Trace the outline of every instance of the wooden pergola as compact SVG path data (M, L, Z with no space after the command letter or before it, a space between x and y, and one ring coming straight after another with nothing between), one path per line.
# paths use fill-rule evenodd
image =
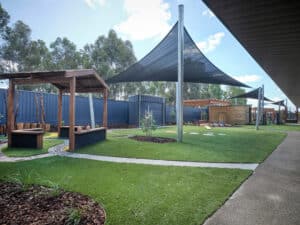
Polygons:
M26 85L35 84L50 83L59 89L58 99L58 129L60 129L62 122L62 97L63 93L70 93L69 110L69 150L71 151L75 150L75 105L75 93L103 93L103 127L107 128L107 100L109 88L102 78L92 69L83 69L79 70L48 71L30 72L6 73L0 75L0 79L9 79L7 115L8 115L7 127L8 141L8 146L10 147L12 143L11 136L15 123L14 118L14 105L15 85Z

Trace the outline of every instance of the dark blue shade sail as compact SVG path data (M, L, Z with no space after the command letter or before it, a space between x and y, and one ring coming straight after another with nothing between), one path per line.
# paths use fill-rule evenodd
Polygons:
M178 27L176 23L171 30L161 42L149 53L139 61L131 66L126 70L115 76L106 80L107 83L129 82L152 81L168 81L177 82L178 48ZM199 49L188 33L186 29L184 29L184 82L186 82L220 84L236 86L250 87L232 78L223 72L210 62Z
M285 107L284 100L280 100L282 101L272 102L273 105L275 105L281 106Z
M258 101L259 88L256 89L251 91L243 94L232 97L231 98L231 99L236 98L246 98L257 99ZM273 101L265 97L264 98L265 101L273 102Z

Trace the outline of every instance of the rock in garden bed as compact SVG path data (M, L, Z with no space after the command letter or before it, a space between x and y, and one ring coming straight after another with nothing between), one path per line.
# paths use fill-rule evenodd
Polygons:
M148 142L161 143L165 143L176 142L176 140L172 138L160 137L143 136L132 136L128 138L133 139L139 141Z
M28 186L13 183L1 182L0 185L0 224L4 224L11 225L20 224L24 225L29 224L35 225L47 224L52 225L75 224L84 224L103 225L105 221L105 211L99 204L90 198L79 193L67 192L60 189L41 186L36 185Z

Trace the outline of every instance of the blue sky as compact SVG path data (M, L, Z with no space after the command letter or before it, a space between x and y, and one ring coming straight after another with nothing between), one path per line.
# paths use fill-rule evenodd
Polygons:
M265 95L270 98L276 100L287 99L284 94L218 19L212 13L201 0L98 0L1 0L2 6L10 13L12 23L18 20L22 20L32 28L32 39L43 39L48 45L58 37L67 37L72 41L80 48L87 43L93 43L98 36L107 34L110 29L115 29L119 36L132 42L138 60L148 53L162 38L167 33L177 20L177 10L178 3L184 4L185 10L184 20L185 26L194 40L207 57L218 67L228 74L255 88L263 84L265 85ZM254 99L249 101L249 103L256 104Z

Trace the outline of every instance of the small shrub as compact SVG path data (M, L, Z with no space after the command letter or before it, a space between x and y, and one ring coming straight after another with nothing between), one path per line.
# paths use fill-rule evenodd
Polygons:
M23 171L19 171L15 174L9 176L5 179L6 181L14 183L19 184L23 191L27 190L30 185L31 181L32 182L34 175L35 177L37 176L36 172L32 170L30 171L25 170Z
M51 189L50 193L48 194L53 197L60 195L58 194L61 194L62 190L60 187L60 185L56 183L51 181L47 181L46 184L47 182L47 187L48 185Z
M142 130L146 135L147 136L152 136L152 131L156 130L157 126L156 126L154 118L153 120L153 115L151 110L150 112L149 108L145 113L145 115L143 119L142 117L141 124Z
M78 209L72 208L68 210L68 218L66 222L66 225L78 225L80 223L81 219L81 213Z

